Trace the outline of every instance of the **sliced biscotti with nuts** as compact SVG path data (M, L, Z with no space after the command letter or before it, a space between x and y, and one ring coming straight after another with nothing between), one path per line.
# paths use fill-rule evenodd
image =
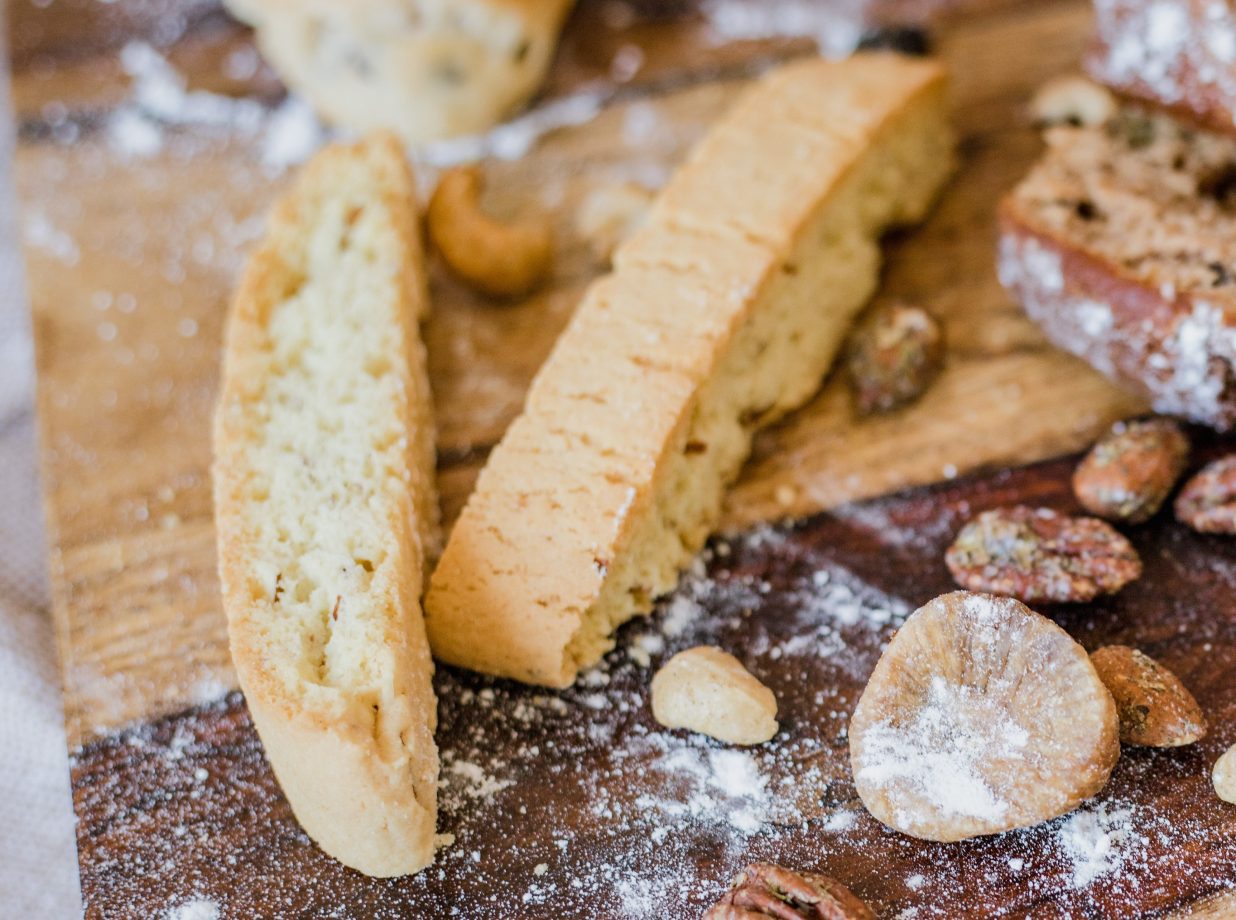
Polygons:
M1225 431L1236 424L1236 265L1232 242L1236 237L1236 140L1185 128L1169 118L1127 110L1101 126L1052 128L1044 157L1001 206L1000 278L1055 344L1082 357L1107 376L1148 397L1156 410L1186 417Z
M331 855L368 875L389 876L411 873L432 862L438 766L431 660L419 605L426 555L436 539L438 516L433 476L434 428L418 320L428 308L412 178L397 141L379 134L354 146L329 148L311 161L270 217L267 235L252 256L230 311L215 435L215 500L220 571L233 661L271 764L302 827Z
M947 124L943 73L934 63L888 55L865 55L842 61L805 61L774 71L749 90L701 143L659 196L644 226L615 252L615 271L592 286L531 387L524 410L495 449L452 534L427 596L427 625L436 656L454 664L539 684L564 687L611 646L613 630L669 590L718 519L725 487L739 473L755 430L799 405L817 389L852 320L877 285L880 235L887 226L920 219L952 167L952 135Z
M1236 5L1229 0L1094 0L1095 36L1085 64L1092 75L1127 96L1167 108L1204 126L1231 133L1236 131Z

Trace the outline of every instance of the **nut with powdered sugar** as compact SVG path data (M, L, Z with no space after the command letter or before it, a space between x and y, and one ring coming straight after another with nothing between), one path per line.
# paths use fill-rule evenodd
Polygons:
M1075 495L1082 506L1091 513L1113 520L1134 523L1145 522L1157 512L1181 475L1188 460L1189 443L1179 426L1171 420L1157 418L1117 423L1089 452L1075 471L1072 482Z
M883 823L910 836L939 841L954 841L1034 825L1067 812L1103 788L1120 754L1116 706L1084 650L1057 625L1013 599L957 591L937 598L912 614L884 651L859 702L850 726L851 761L857 792L869 811Z
M1211 462L1186 483L1175 502L1175 515L1181 522L1201 533L1236 534L1236 454Z
M1027 602L1086 602L1102 594L1113 594L1141 575L1141 560L1129 542L1106 523L1097 519L1062 515L1048 508L1015 507L986 511L964 526L946 553L946 563L959 587L1010 595Z
M1101 679L1114 698L1119 715L1121 740L1129 744L1156 747L1175 747L1193 743L1205 736L1206 723L1199 704L1176 675L1153 659L1136 649L1120 644L1097 649L1090 658Z
M1212 783L1217 795L1225 802L1236 804L1236 744L1225 752L1216 762L1212 771Z
M685 728L732 744L745 745L759 744L771 739L777 732L777 704L773 693L747 670L734 656L714 647L699 646L674 655L654 676L651 687L651 704L656 721L669 728Z
M739 873L722 899L705 913L702 920L846 920L875 920L874 912L843 885L828 876L816 873L796 872L780 866L766 863L754 863Z

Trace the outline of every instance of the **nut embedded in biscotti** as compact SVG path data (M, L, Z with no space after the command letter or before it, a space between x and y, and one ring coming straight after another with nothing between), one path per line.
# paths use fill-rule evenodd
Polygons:
M481 208L480 197L483 190L482 174L478 167L456 167L442 174L428 207L427 226L430 239L451 271L470 286L487 295L499 298L519 297L528 294L544 280L552 265L552 235L548 220L528 219L518 223L503 224L486 215Z
M1212 770L1212 783L1218 797L1226 802L1236 804L1236 745L1233 745L1217 760Z
M830 877L819 873L797 872L769 863L754 863L743 870L735 877L728 892L704 914L702 920L840 920L875 920L874 912L843 885Z
M1113 645L1098 649L1091 656L1091 660L1102 681L1114 698L1119 716L1121 741L1128 744L1155 747L1174 747L1190 744L1201 739L1206 734L1206 722L1200 707L1194 697L1172 672L1142 652L1127 646Z
M654 716L666 728L685 728L731 744L754 745L770 740L778 731L776 699L772 692L748 671L734 656L714 647L700 646L675 654L654 676L651 686L651 703Z
M1155 418L1118 423L1087 454L1073 475L1073 489L1080 504L1091 513L1112 520L1133 523L1142 523L1157 512L1184 470L1188 458L1189 444L1178 424L1168 419Z
M1034 825L1069 811L1104 787L1120 753L1116 707L1085 651L1056 624L1009 597L956 592L936 598L910 616L885 649L861 697L849 727L850 750L855 786L866 808L881 822L908 835L929 840L952 841Z
M923 393L939 373L943 356L943 339L939 324L922 308L895 302L878 308L853 331L847 347L847 366L856 410L862 415L889 411L912 402Z
M964 526L946 553L946 563L957 584L965 589L1010 595L1026 602L1086 602L1102 594L1113 594L1141 575L1141 560L1129 542L1105 522L1094 518L1065 516L1047 508L1015 507L986 511Z
M625 182L619 184L602 186L594 189L584 198L576 214L576 230L588 243L597 261L608 265L615 250L643 224L655 194L651 189L634 182Z
M1081 76L1069 75L1052 79L1038 90L1030 104L1035 123L1044 126L1063 124L1079 126L1091 126L1103 124L1113 117L1116 111L1116 103L1113 94L1105 88Z
M1236 455L1231 455L1210 463L1188 481L1176 498L1174 511L1178 520L1201 533L1236 534Z

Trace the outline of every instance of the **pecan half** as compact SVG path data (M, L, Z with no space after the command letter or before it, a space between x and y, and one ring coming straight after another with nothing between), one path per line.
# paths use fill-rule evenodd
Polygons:
M1184 470L1188 458L1189 444L1179 426L1171 420L1158 418L1117 423L1090 451L1073 475L1073 489L1080 504L1092 513L1108 519L1140 524L1157 512Z
M957 584L969 590L1009 595L1027 602L1080 602L1092 600L1098 595L1115 593L1142 573L1141 561L1131 544L1108 524L1095 518L1065 516L1046 508L1016 507L986 511L964 526L946 553L946 563Z
M1231 455L1210 463L1188 481L1175 501L1175 514L1178 520L1197 531L1204 533L1236 534L1236 455Z
M1097 649L1090 657L1100 678L1115 700L1119 719L1121 741L1129 744L1156 747L1172 747L1190 744L1204 737L1206 730L1205 718L1195 698L1172 672L1139 650L1126 646L1114 645Z
M875 920L875 915L871 909L844 886L830 877L818 873L797 872L769 863L754 863L739 873L722 899L704 914L703 920Z
M863 415L890 411L915 400L926 390L941 368L944 350L942 333L936 320L922 308L894 302L879 308L855 329L848 344L847 363L856 411Z

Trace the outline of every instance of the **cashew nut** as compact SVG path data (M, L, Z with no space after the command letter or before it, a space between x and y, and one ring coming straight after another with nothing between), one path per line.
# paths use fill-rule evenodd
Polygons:
M759 744L772 738L778 730L776 700L771 690L745 669L735 657L715 647L700 646L675 654L654 676L651 686L651 703L655 720L669 728L686 728L732 744L743 745Z
M543 219L503 225L482 212L479 199L484 186L480 170L475 167L458 167L443 174L428 206L427 222L429 237L452 272L475 289L494 297L516 297L528 293L544 279L552 263L552 238L548 221Z
M1082 126L1093 126L1103 124L1115 114L1116 104L1114 96L1105 88L1083 77L1068 75L1053 79L1041 87L1032 100L1031 109L1036 123L1047 126L1061 124L1074 124Z

